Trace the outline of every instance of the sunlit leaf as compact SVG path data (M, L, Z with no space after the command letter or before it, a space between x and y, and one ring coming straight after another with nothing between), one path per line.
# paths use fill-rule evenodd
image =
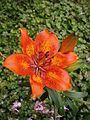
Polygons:
M69 92L64 92L64 95L71 98L76 99L85 97L89 94L86 92L77 92L71 91Z
M65 69L70 72L76 70L82 66L83 65L82 62L78 61L72 64L68 67Z

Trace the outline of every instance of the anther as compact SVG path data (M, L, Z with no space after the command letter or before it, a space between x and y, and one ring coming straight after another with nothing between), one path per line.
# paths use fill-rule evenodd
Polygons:
M49 51L48 50L45 54L46 59L49 55Z

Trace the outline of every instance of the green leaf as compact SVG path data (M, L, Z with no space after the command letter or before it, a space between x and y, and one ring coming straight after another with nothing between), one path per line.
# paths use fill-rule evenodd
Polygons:
M90 120L90 113L85 113L84 120Z
M85 97L89 94L86 92L77 92L71 91L69 92L64 92L64 95L71 98L76 99Z
M82 63L80 61L76 61L78 62L72 64L68 67L65 69L70 72L76 70L81 67Z
M59 93L54 90L50 90L52 89L47 88L47 90L52 100L58 109L59 113L62 115L64 115L64 104L61 97L60 93Z
M67 103L71 109L73 111L71 111L74 116L76 116L77 110L78 112L78 107L75 102L69 99L67 99Z

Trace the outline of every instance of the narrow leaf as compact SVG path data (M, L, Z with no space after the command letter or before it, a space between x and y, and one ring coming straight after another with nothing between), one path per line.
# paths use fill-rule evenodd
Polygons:
M69 92L64 92L64 95L71 98L76 99L85 97L89 94L86 92L77 92L71 91Z
M73 100L67 99L67 103L72 111L71 111L74 116L76 116L78 109L77 104L76 106L75 102L71 101Z
M47 89L47 90L52 100L58 109L59 113L62 115L64 115L64 104L61 97L60 93L57 92L48 88Z

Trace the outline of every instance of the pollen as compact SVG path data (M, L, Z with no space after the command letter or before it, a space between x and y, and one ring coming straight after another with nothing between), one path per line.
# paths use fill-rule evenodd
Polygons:
M29 65L27 62L23 61L22 60L21 64L25 70L26 69L30 66Z
M33 43L32 45L28 45L26 49L27 56L28 55L31 57L32 54L34 54L34 48Z
M42 80L40 76L33 75L33 79L35 82L42 83Z

